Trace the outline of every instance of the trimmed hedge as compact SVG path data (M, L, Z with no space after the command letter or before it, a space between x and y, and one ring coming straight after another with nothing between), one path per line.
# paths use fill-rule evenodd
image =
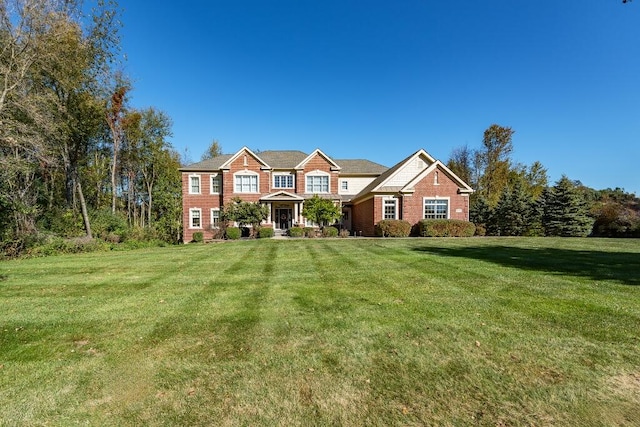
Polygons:
M331 226L327 226L322 229L322 236L325 237L337 237L338 235L338 229L335 227Z
M410 235L412 226L408 221L402 220L398 220L388 219L380 221L376 224L375 229L376 235L382 237L407 237Z
M274 229L269 227L260 227L258 230L258 238L272 238L274 235Z
M303 237L305 232L305 231L303 228L299 227L293 227L288 230L288 233L290 237Z
M192 241L195 243L202 243L204 240L204 236L203 232L194 232L193 234Z
M228 227L226 230L226 235L227 239L234 240L238 240L241 236L241 232L240 228L236 227Z
M420 220L417 224L418 235L422 237L470 237L474 236L477 227L471 222L459 220L431 219Z

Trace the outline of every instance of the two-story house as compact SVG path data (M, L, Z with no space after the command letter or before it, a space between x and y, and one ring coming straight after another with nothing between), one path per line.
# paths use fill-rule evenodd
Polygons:
M267 151L256 153L244 147L234 154L223 155L184 167L182 171L184 242L191 242L194 232L203 232L206 238L212 237L214 229L219 226L221 209L235 197L264 204L268 207L269 215L263 226L284 230L297 225L312 225L302 215L304 202L315 195L332 200L343 209L342 227L360 235L374 235L376 223L383 219L404 219L413 224L424 218L447 218L469 220L469 195L473 190L444 165L421 149L390 168L367 160L333 159L318 149L309 154L298 151Z

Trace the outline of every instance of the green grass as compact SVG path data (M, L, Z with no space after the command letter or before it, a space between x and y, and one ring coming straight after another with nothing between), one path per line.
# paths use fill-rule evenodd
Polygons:
M0 262L0 425L84 425L107 426L140 425L304 425L637 426L640 420L640 240L516 238L448 239L348 239L257 240Z

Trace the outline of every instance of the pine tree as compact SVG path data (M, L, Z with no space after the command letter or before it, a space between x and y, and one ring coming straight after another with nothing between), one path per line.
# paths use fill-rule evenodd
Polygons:
M472 204L470 208L470 221L476 225L476 233L479 235L484 235L486 232L488 223L490 222L491 214L491 209L488 204L485 198L481 196L477 196Z
M593 221L588 215L589 209L584 199L576 187L564 174L562 177L546 195L543 219L544 228L546 236L583 237L588 235L592 227Z

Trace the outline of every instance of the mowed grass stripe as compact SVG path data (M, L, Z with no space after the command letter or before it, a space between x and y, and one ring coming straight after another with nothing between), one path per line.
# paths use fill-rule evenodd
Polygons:
M640 326L640 302L632 271L639 246L629 241L578 239L294 239L245 241L107 254L19 261L1 264L0 305L9 308L0 320L0 424L197 425L638 425L638 372L637 331ZM553 254L577 265L566 266L537 254ZM614 265L614 271L603 271L606 262ZM61 285L66 269L69 286ZM36 281L28 273L39 271Z

